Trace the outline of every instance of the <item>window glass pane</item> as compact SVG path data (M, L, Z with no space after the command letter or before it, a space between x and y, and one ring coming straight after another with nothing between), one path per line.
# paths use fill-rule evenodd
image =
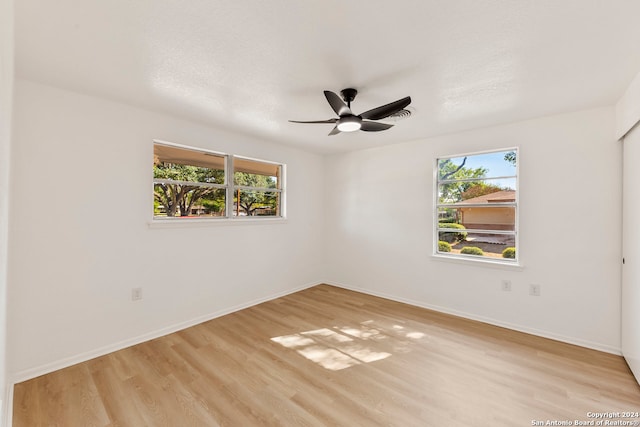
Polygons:
M275 188L280 189L281 185L280 181L281 169L280 165L234 157L234 185L245 186L260 188Z
M439 228L445 227L447 223L454 223L462 225L466 228L470 228L490 230L514 230L516 222L516 210L515 206L480 206L466 207L462 203L453 208L442 208L438 209L438 218Z
M458 218L461 225L468 229L501 230L515 231L515 207L491 207L480 207L462 208L458 209Z
M438 176L439 180L450 179L484 178L511 176L516 176L516 166L517 156L516 151L502 151L495 152L441 159L438 162Z
M156 144L154 146L154 179L162 179L178 181L225 184L225 156L193 150L184 149L180 148Z
M283 181L284 165L265 161L255 160L194 148L183 147L169 143L154 142L153 176L154 192L153 218L158 219L218 217L240 216L283 217L284 185ZM233 170L228 169L233 163Z
M439 209L438 216L438 228L443 228L470 229L487 230L510 231L515 231L516 219L516 212L515 207L502 207L488 206L486 207L463 207L443 209Z
M154 186L154 218L188 218L219 217L224 216L225 210L225 190L211 187L205 187L194 185L162 184L155 183Z
M516 198L516 178L507 178L503 179L488 179L481 181L467 181L447 183L438 185L438 197L439 203L494 203L515 202Z
M458 209L454 208L439 208L438 211L438 224L447 223L459 223Z
M275 192L237 189L234 194L233 216L280 216L280 192Z
M449 245L447 250L441 243L438 245L439 253L447 252L453 254L459 254L481 256L491 258L498 258L502 260L515 260L515 234L509 234L475 233L472 231L466 231L458 233L451 233L439 232L439 242L445 242ZM506 252L507 258L504 251L508 248L514 248ZM464 239L459 240L459 236L464 236ZM513 252L513 256L509 255Z
M472 257L500 259L502 261L516 261L516 225L517 179L516 172L517 150L503 150L497 152L438 159L437 166L438 182L436 186L438 194L436 214L437 228L437 253ZM504 203L512 206L495 206ZM455 205L451 207L441 206L450 204Z

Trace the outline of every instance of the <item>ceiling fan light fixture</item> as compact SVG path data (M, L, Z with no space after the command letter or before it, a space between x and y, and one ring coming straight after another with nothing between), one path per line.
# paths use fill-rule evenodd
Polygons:
M303 121L289 120L290 122L308 124L336 124L328 134L329 137L344 132L352 132L360 130L367 132L377 132L386 130L394 126L391 124L376 122L380 120L388 118L395 119L409 116L412 111L405 109L411 102L411 98L408 96L388 104L377 107L366 111L358 115L354 114L351 109L351 103L355 98L357 90L352 88L348 88L341 91L342 99L338 95L331 91L325 90L324 94L327 101L338 117L325 120Z
M337 124L337 128L342 132L351 132L355 131L360 130L361 126L362 126L361 121L357 116L347 116L340 118Z

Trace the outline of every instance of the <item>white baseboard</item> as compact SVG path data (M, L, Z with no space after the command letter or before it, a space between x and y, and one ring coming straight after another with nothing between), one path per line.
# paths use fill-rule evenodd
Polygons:
M83 353L10 374L10 380L11 390L13 390L13 384L21 382L64 368L80 363L141 343L167 335L216 318L300 291L320 284L320 282L313 282L288 290L256 299L234 306L220 310L169 326Z
M384 293L334 282L325 281L326 284L349 290L383 298L431 310L501 327L516 331L583 347L600 351L621 356L622 352L620 348L610 346L581 339L562 335L550 332L502 321L495 319L464 312L430 304L419 301L408 299Z
M2 404L2 415L0 419L0 425L7 427L12 426L13 404L13 383L9 383L5 384L5 388L6 386L5 395L5 400Z

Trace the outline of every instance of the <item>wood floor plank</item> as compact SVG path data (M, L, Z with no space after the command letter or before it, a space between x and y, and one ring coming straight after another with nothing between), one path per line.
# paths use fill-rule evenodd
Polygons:
M102 398L103 405L110 421L110 425L114 427L122 427L130 425L135 426L140 426L144 425L144 420L141 413L137 409L131 398L134 392L127 380L122 380L119 378L115 368L109 364L92 373L92 377ZM44 418L37 424L20 424L20 419L16 418L14 413L14 426L27 425L48 425L43 422ZM122 396L122 398L114 398L114 396ZM43 418L47 415L43 413Z
M15 385L13 417L15 427L62 426L323 426L327 425L366 426L532 426L532 420L588 420L587 412L640 411L640 389L623 358L326 285L320 285L191 327L187 329Z

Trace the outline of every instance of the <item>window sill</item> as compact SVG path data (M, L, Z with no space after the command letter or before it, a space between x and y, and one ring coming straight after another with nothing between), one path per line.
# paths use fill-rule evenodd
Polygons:
M188 228L199 227L222 226L252 225L282 224L287 223L287 219L283 217L271 218L251 218L242 217L238 218L198 219L179 220L181 219L165 220L152 220L148 221L148 227L153 229L156 228Z
M518 262L509 262L484 258L482 259L477 259L470 257L465 257L457 255L455 256L450 256L439 254L434 254L430 256L436 261L470 265L481 267L496 268L510 270L516 270L523 271L525 266Z

